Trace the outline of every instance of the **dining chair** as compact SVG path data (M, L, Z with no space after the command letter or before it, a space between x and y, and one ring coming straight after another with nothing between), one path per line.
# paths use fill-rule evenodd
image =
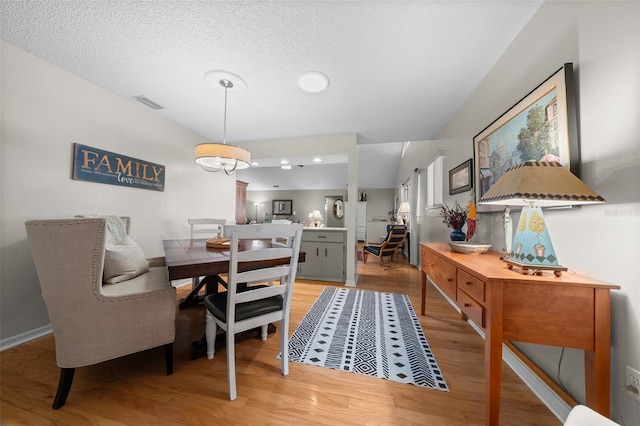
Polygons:
M191 240L202 238L213 238L222 236L226 219L204 218L189 218L188 222L190 226L190 236ZM195 292L197 294L205 284L204 280L206 277L199 277L192 277L192 294ZM209 279L213 280L214 278Z
M270 223L277 224L291 224L292 222L291 220L285 219L273 219ZM288 243L288 239L284 239L274 238L276 237L272 238L272 244L282 244L286 246Z
M393 256L404 243L407 235L407 227L404 225L390 225L388 228L388 232L386 237L382 243L365 243L363 247L363 263L366 263L368 255L370 254L380 258L381 266L384 262L384 257L390 256L393 260Z
M230 238L230 255L227 291L206 296L204 302L207 310L205 333L207 344L207 355L209 359L213 358L218 327L226 332L226 341L229 399L233 400L237 398L235 356L235 334L260 327L262 340L266 340L268 324L280 321L281 369L282 375L288 375L288 357L289 317L292 294L296 274L303 228L303 224L253 224L225 226L225 236ZM287 245L264 244L240 251L238 243L242 240L268 240L272 238L283 238L289 240ZM267 284L272 281L278 284L271 286ZM288 259L284 265L282 259Z

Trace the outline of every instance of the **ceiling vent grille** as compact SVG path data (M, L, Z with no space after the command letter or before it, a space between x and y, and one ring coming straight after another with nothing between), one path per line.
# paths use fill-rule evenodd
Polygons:
M133 96L132 98L137 101L145 105L150 108L155 110L164 109L164 107L149 99L143 95L138 95L140 96Z

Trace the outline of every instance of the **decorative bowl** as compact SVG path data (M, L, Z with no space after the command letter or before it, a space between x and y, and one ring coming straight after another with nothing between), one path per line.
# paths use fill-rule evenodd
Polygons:
M449 242L451 249L455 252L465 254L480 254L485 252L489 250L492 246L491 244L485 244L473 242Z

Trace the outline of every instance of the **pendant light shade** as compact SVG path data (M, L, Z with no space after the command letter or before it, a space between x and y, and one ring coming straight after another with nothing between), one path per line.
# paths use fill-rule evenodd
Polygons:
M250 153L245 149L231 145L215 143L208 143L204 144L200 144L195 147L195 162L205 170L211 172L215 172L223 170L228 174L232 174L236 169L247 169L250 165Z
M245 149L231 145L226 145L226 125L227 103L227 97L228 89L233 88L233 83L229 80L225 78L219 80L219 84L224 88L225 92L224 115L224 124L223 143L210 143L200 144L195 147L195 162L208 172L216 172L222 170L228 175L232 175L235 170L248 168L250 165L250 153Z

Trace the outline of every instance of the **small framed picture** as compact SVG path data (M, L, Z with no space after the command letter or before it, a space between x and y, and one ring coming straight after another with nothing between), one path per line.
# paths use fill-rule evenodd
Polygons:
M469 159L456 167L449 171L449 194L451 195L471 190L473 179L473 160Z

